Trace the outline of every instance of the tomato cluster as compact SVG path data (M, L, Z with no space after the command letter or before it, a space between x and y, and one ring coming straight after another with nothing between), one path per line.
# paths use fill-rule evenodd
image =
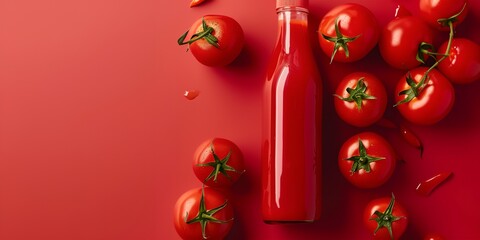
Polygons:
M326 13L318 27L318 40L322 51L330 58L330 62L352 63L361 60L377 45L382 59L392 68L405 71L404 75L397 81L393 98L394 106L405 120L417 125L433 125L445 118L453 107L455 100L455 84L467 84L480 80L480 45L469 39L454 36L456 27L464 21L468 11L468 2L464 0L419 0L419 12L418 16L399 6L396 16L382 28L377 23L372 13L362 5L352 3L339 5ZM384 118L387 102L387 95L382 79L377 78L374 74L365 72L353 72L340 80L334 94L334 107L339 118L345 122L356 127L367 127L375 124L397 130L408 144L423 151L423 144L415 134L403 124L399 125ZM338 159L339 170L348 182L359 188L376 188L387 182L394 172L397 160L397 156L393 148L385 138L373 132L362 132L346 140L339 150ZM364 219L365 224L374 234L374 239L398 239L405 231L408 221L408 214L400 204L395 205L393 193L391 198L375 199L366 207ZM436 46L434 41L437 35L448 33L448 40Z
M381 30L369 9L357 4L345 4L335 7L325 15L318 27L319 43L323 51L331 57L331 61L348 62L358 61L366 55L377 44L381 56L388 65L407 72L398 81L395 93L395 106L403 117L414 124L423 125L433 125L447 116L454 104L455 98L455 92L453 84L466 84L480 80L480 46L472 40L454 37L455 27L463 22L468 11L468 3L464 0L444 0L440 1L420 0L419 5L420 12L419 16L412 15L404 9ZM357 126L365 126L373 123L365 123L365 119L379 119L377 115L367 113L359 107L355 110L350 103L340 104L336 101L335 106L340 117L348 123ZM436 52L434 42L435 31L446 31L450 31L448 40L439 46ZM343 81L337 90L336 95L343 95L353 86L345 86ZM362 98L361 103L368 104L373 99L380 102L385 100L374 98ZM352 102L352 98L343 97L343 100ZM381 107L377 107L377 113L383 111Z
M237 145L229 140L221 138L214 138L205 141L198 146L194 154L194 158L192 166L194 173L204 186L200 188L191 189L180 196L174 207L174 225L177 232L183 239L222 239L226 237L233 226L234 216L233 206L229 202L228 197L224 195L222 189L230 187L234 184L245 171L245 168L242 153Z

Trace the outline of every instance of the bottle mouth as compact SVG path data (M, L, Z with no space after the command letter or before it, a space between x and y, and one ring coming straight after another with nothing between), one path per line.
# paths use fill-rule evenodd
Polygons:
M306 12L308 13L308 4L309 4L308 0L276 0L276 8L277 12L280 11L293 11L291 10Z
M308 0L276 0L276 9L288 7L296 7L303 8L307 9L309 4Z

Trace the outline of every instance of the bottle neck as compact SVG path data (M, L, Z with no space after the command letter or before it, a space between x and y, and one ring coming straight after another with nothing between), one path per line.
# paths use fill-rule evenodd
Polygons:
M278 39L277 43L282 46L283 52L287 54L291 53L299 48L306 48L310 49L308 31L308 11L306 8L298 7L283 7L277 8L278 22Z

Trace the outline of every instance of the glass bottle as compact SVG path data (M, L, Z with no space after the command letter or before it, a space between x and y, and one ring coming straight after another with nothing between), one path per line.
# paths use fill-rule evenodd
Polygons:
M271 223L310 222L319 219L321 204L321 128L322 106L322 88L320 76L309 41L308 24L308 0L277 0L276 7L278 18L278 39L267 72L266 81L264 87L264 101L262 161L262 210L264 222Z

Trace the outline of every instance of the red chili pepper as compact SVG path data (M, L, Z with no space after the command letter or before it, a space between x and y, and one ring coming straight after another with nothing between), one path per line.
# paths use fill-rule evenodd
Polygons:
M401 124L400 124L399 128L400 134L407 143L416 148L420 150L420 157L422 157L423 153L423 145L419 138L408 128L405 126Z
M424 196L428 196L433 190L434 189L443 182L451 175L452 175L452 172L445 172L443 173L437 174L437 175L433 177L418 184L417 188L416 189L417 193L418 193Z
M197 6L206 1L207 0L192 0L190 4L190 7L194 7Z

